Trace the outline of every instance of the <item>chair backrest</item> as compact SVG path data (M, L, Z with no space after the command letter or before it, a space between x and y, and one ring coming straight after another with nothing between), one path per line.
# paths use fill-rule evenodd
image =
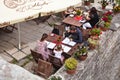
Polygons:
M58 58L52 55L49 55L49 60L53 65L54 67L59 68L63 65L61 60Z
M40 58L40 59L44 60L42 54L38 53L35 51L31 49L30 50L34 60L38 63L38 59Z
M39 59L38 62L37 74L38 74L46 78L47 78L51 75L53 68L52 64L51 63L41 59Z

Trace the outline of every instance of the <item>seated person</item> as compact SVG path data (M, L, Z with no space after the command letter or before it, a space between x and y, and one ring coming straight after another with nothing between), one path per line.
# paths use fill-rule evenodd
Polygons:
M35 46L35 51L41 54L42 54L44 60L47 60L48 58L48 54L50 54L50 52L47 47L47 42L46 44L45 40L48 36L45 32L42 36L42 37L37 43L36 48Z
M83 41L82 38L83 40L82 36L82 32L81 31L78 27L72 26L70 27L70 31L68 30L67 32L66 30L65 37L69 37L74 41L78 43L80 43Z
M63 13L65 13L65 17L70 16L68 15L73 14L74 10L74 7L70 6L72 7L67 8L67 10Z
M92 28L96 25L95 24L99 21L99 15L98 17L97 11L95 7L92 7L90 10L89 15L86 16L86 22L82 25L83 29Z
M54 27L52 31L52 33L59 35L60 32L58 28L56 27Z
M62 46L63 45L57 45L54 49L53 51L55 55L55 57L60 58L63 63L64 60L64 56L62 56L63 51Z

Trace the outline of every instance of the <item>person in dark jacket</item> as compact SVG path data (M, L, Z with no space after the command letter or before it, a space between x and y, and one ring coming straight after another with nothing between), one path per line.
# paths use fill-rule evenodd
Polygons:
M71 26L70 31L69 31L65 33L65 37L69 37L70 38L74 41L78 43L82 43L83 39L82 41L83 37L82 39L82 34L81 30L77 27L75 27Z
M90 10L89 14L90 15L86 16L86 22L82 25L83 29L92 28L94 27L99 20L99 15L98 17L97 11L95 7L92 7Z

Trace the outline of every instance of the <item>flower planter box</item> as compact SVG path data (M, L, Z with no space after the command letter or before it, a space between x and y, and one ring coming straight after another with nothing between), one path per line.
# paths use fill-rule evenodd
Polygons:
M76 72L76 69L72 70L66 70L67 73L72 75L73 74L77 73Z
M82 61L84 61L87 57L87 55L82 55L78 57L80 58L79 59Z
M106 7L107 6L102 6L102 9L105 9Z
M101 27L99 28L103 31L106 31L110 29L105 27Z
M89 48L90 50L94 50L96 47L96 45L90 44L89 43Z

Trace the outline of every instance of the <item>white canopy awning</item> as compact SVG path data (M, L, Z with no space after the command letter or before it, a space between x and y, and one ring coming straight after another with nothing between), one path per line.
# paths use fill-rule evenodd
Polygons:
M40 13L42 17L43 16L53 13L56 13L61 11L65 11L64 10L68 8L66 7L74 6L79 4L79 5L81 4L81 0L0 0L0 11L1 9L0 16L0 28L1 28L8 25L24 21L29 20L35 18L37 18L39 15Z
M71 6L75 6L79 4L79 5L81 4L81 0L0 0L0 11L1 9L0 16L0 28L7 26L11 24L13 24L24 21L30 20L38 17L39 15L42 16L48 15L59 12L66 10L67 8ZM19 42L19 49L21 49L21 45L20 32L20 26L18 23Z

